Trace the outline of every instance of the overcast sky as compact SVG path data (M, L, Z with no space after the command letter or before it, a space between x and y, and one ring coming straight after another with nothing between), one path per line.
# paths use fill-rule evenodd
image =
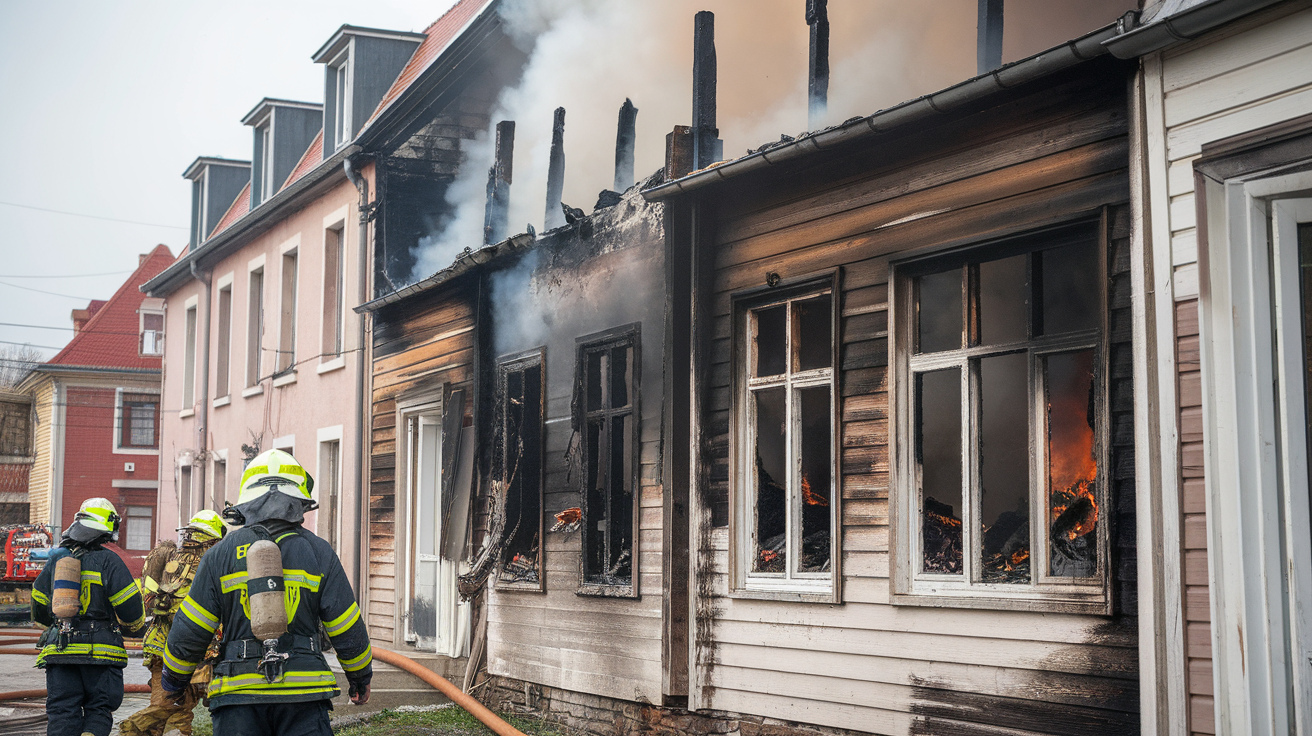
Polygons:
M176 254L185 243L189 214L189 184L180 174L198 154L250 159L252 133L239 120L264 96L322 102L323 68L309 59L342 23L420 32L452 5L454 0L368 0L224 0L220 2L0 0L0 140L4 140L0 189L0 322L71 328L70 312L93 298L109 298L137 263L137 256L164 242ZM59 348L73 336L71 331L2 326L0 340ZM39 208L147 223L139 225L26 209ZM74 297L36 293L20 286ZM67 276L104 273L113 275L71 278ZM18 278L37 275L61 278Z

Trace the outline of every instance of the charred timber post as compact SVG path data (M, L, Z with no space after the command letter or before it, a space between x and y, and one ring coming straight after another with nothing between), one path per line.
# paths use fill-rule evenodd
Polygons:
M489 178L487 188L487 200L485 213L484 244L500 243L506 236L510 187L513 179L513 157L515 126L515 121L500 121L496 127L495 157L493 165L489 170Z
M634 158L636 135L636 118L638 110L628 98L619 110L614 173L613 191L623 192L634 184Z
M977 74L982 75L1001 66L1003 31L1003 12L1004 0L978 0L977 45Z
M666 181L670 181L686 175L693 170L694 150L694 142L693 129L689 126L682 126L676 125L671 133L667 134L666 144L665 177Z
M559 106L554 113L552 139L550 151L544 225L546 231L566 224L561 204L563 193L565 161L563 146L563 136L565 121L565 108Z
M806 21L810 29L808 92L808 129L815 130L823 123L827 109L827 94L830 73L829 60L829 40L830 32L827 11L827 0L807 0L806 9Z
M714 14L708 10L696 13L694 31L693 98L694 169L700 169L720 160L722 156L722 141L718 140L717 115L717 60L714 39Z

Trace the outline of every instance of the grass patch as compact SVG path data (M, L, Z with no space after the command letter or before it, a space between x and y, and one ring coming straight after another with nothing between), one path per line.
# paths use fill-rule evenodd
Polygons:
M346 727L336 731L337 736L486 736L494 733L471 715L459 707L449 707L440 710L420 712L400 712L388 710L381 711L367 722ZM530 736L565 736L565 732L554 725L539 719L529 719L501 714L509 723Z
M207 707L199 702L193 712L193 723L192 736L213 736L213 728L210 713Z

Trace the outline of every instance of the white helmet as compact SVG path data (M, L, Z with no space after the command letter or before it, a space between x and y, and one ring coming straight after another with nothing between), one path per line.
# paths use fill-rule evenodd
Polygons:
M85 500L74 517L74 521L79 523L88 528L112 534L118 530L120 519L113 504L106 499L97 497Z

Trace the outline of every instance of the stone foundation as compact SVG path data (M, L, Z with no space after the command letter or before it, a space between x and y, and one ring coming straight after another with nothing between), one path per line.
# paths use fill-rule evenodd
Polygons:
M504 677L492 677L480 690L478 698L493 710L541 718L564 727L571 733L593 736L680 736L684 734L739 736L856 736L859 732L815 726L763 717L719 712L691 712L684 709L627 701L544 686Z

